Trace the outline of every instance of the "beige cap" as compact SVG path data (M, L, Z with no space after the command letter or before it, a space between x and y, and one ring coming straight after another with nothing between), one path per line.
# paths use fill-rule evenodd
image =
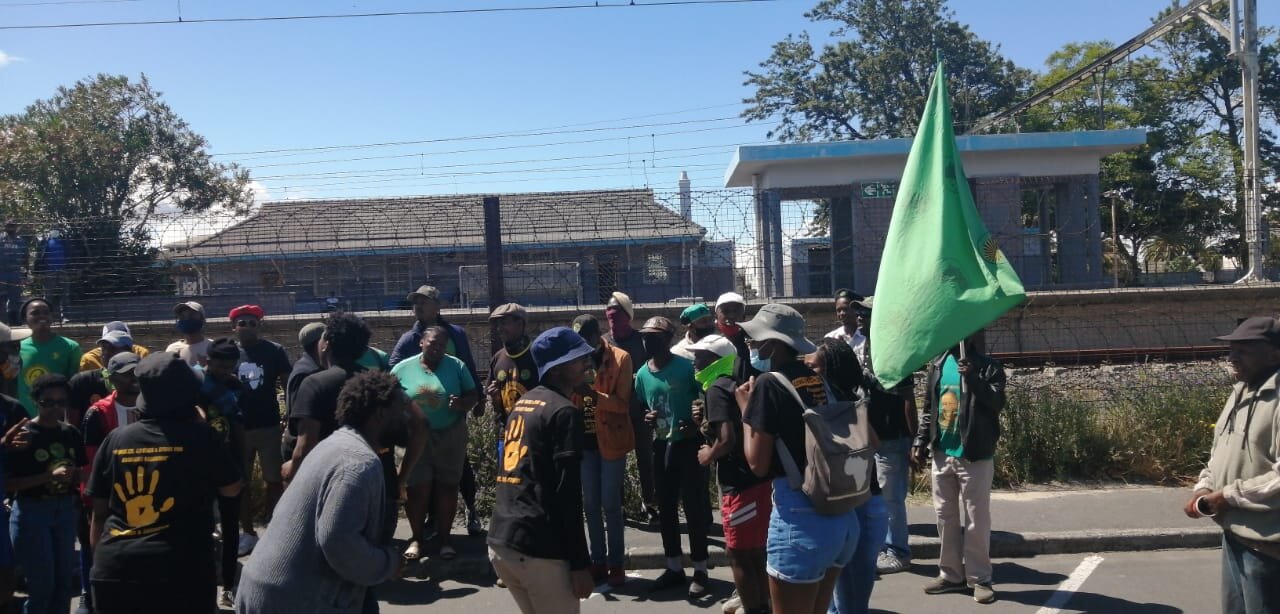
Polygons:
M496 320L506 316L513 316L518 318L523 321L527 321L527 312L524 307L516 303L508 303L495 308L488 318L491 320Z

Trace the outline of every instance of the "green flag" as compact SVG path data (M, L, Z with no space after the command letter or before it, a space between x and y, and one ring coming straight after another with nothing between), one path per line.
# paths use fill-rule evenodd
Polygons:
M879 381L887 387L897 384L934 357L990 323L1026 298L1020 279L983 224L974 203L955 142L945 72L939 62L927 103L903 173L881 259L871 326L872 365Z

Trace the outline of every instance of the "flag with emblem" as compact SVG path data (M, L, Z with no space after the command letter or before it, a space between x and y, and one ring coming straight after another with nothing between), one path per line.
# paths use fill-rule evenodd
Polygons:
M903 173L881 259L871 325L871 356L876 376L885 387L896 385L934 357L992 322L1025 299L1023 284L978 215L956 145L945 73L941 61Z

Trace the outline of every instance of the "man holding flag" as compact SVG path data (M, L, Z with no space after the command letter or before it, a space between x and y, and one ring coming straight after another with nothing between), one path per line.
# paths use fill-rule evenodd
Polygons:
M1005 403L1003 366L983 355L980 331L1026 298L1017 274L984 226L972 198L955 141L945 74L940 63L902 178L881 261L875 297L877 317L872 320L872 361L877 379L887 389L912 376L913 372L931 361L929 384L912 458L922 462L932 451L934 500L942 544L939 577L924 589L929 595L973 589L976 602L991 603L996 597L991 585L989 500L993 469L992 458L999 433L998 413ZM969 520L963 532L959 523L962 505Z

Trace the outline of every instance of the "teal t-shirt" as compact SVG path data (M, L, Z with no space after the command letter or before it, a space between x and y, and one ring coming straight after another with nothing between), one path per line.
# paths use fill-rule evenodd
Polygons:
M959 424L961 377L958 370L958 364L954 356L948 354L942 363L939 382L938 405L935 409L939 436L939 444L943 452L951 457L960 458L963 454L963 445L961 436L958 430Z
M17 388L18 398L30 416L34 418L37 413L37 408L30 394L30 386L41 376L51 373L61 374L69 378L78 372L82 352L78 343L63 336L56 336L43 343L38 343L32 336L20 342L20 354L23 365Z
M635 395L651 410L657 412L655 436L669 442L676 442L682 438L677 426L679 421L692 421L692 403L700 395L701 387L694 378L694 369L691 361L680 356L673 356L672 361L660 371L654 372L647 362L636 374Z
M384 372L389 371L389 356L385 352L373 347L369 347L365 353L357 360L357 364L369 371L373 371Z
M459 412L451 411L448 407L450 396L459 396L476 389L475 383L462 361L452 356L445 355L435 371L430 371L421 363L421 353L399 362L391 371L411 399L418 405L431 428L438 431L449 428L463 415Z

